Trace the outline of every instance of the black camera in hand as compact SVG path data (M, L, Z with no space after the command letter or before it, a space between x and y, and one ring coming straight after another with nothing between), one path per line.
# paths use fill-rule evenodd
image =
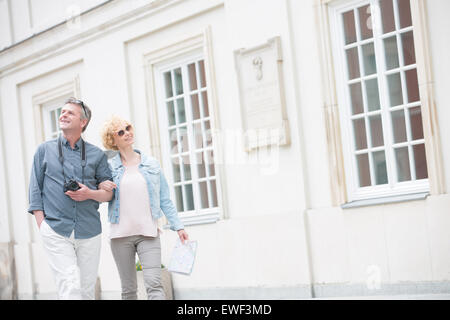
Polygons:
M68 180L70 181L64 183L64 193L68 191L76 191L80 189L81 188L78 183L78 182L72 179Z

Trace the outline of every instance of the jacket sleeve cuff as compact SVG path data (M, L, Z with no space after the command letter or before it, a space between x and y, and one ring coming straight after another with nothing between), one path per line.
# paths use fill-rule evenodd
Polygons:
M179 230L184 229L184 226L181 222L175 225L170 225L170 229L174 231L178 231Z

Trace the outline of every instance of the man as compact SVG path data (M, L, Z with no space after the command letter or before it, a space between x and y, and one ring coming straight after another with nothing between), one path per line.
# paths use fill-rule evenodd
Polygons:
M113 191L97 190L97 185L104 181L112 179L106 156L102 150L95 146L85 142L81 137L81 133L85 131L91 117L91 110L81 101L70 97L64 104L59 119L59 123L62 134L58 138L43 143L37 148L32 168L29 189L29 197L30 205L28 212L34 214L55 280L59 299L95 299L95 286L99 264L101 241L101 223L98 210L99 202L105 202L112 199Z

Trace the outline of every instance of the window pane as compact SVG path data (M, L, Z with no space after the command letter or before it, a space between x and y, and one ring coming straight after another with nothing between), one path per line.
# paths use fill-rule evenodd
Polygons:
M369 121L370 127L371 137L372 147L376 147L384 145L383 132L382 124L381 115L377 115L369 117Z
M407 181L411 180L410 168L408 151L408 147L405 147L401 148L395 149L395 151L397 170L398 182Z
M192 179L191 172L191 170L190 159L188 155L186 155L182 157L183 166L184 180L187 181Z
M416 179L424 179L428 178L427 167L426 159L425 148L424 144L420 144L418 145L414 145L413 147L415 166L416 175Z
M196 90L197 90L197 86L196 73L195 63L193 63L188 65L188 71L189 77L190 89L191 91Z
M411 13L410 4L410 0L397 0L398 2L398 9L400 21L400 27L403 28L407 27L412 25Z
M171 153L174 154L178 153L178 149L177 134L177 130L175 129L171 129L173 130L169 130L169 135L170 143Z
M187 206L186 210L194 210L194 202L193 195L192 184L188 184L184 186L185 190L186 204Z
M392 122L392 128L394 136L394 143L398 143L407 141L406 128L405 119L403 110L400 110L398 111L391 112Z
M184 98L179 98L181 99L177 99L177 105L178 119L178 124L186 122L186 115L185 111Z
M199 68L200 76L200 82L201 88L205 88L206 86L206 77L205 72L204 61L202 60L200 60L198 64Z
M198 149L202 148L203 146L203 137L201 123L195 123L194 126L194 134L195 148Z
M209 122L208 120L204 122L204 126L205 130L204 133L206 145L206 147L208 147L212 146L212 133L210 125L210 120Z
M201 202L201 207L202 209L207 208L209 207L208 200L207 182L205 181L199 183L200 194Z
M347 61L348 67L348 76L350 80L356 78L360 77L359 61L358 56L358 51L357 47L346 50Z
M373 155L373 164L375 173L376 185L384 184L388 183L387 174L387 169L386 164L385 153L384 151L380 151L378 152L374 152Z
M181 181L180 168L179 162L180 162L178 158L172 158L172 166L173 170L174 182L179 182Z
M362 40L370 38L373 36L372 31L372 27L371 12L370 5L365 5L367 6L361 7L358 10L360 25L361 36Z
M213 150L206 150L205 153L205 157L208 164L208 168L209 172L208 173L207 172L208 176L213 176L214 174L215 173L211 173L211 165L213 168L214 161L214 157Z
M360 48L362 48L363 61L364 65L364 74L367 75L373 74L377 72L374 46L373 42L368 44L364 45Z
M395 30L395 24L394 17L393 4L392 0L380 0L380 8L382 20L383 33L386 33L391 32Z
M407 93L408 102L412 102L419 101L420 99L419 91L417 74L417 70L416 69L412 69L412 70L405 71L405 77L406 81Z
M59 118L61 114L62 107L61 107L57 109L56 112L56 123L57 131L61 130L60 129L59 120Z
M419 107L409 108L410 125L411 123L412 140L414 140L423 139L424 137L423 133L423 129L421 113L421 108Z
M56 110L52 110L51 112L50 110L51 121L50 119L51 125L51 131L53 134L56 130L56 125L58 121L57 121L56 114Z
M165 74L164 72L164 78L166 94L166 98L172 97L173 96L172 83L171 74L170 72L166 72Z
M210 122L211 121L207 120L205 121L204 121L205 137L208 142L208 137L210 141L211 135L211 129Z
M193 119L195 120L200 118L200 114L199 99L197 94L193 94L195 95L191 95L191 101L192 107Z
M366 149L367 147L367 141L365 123L364 117L359 119L353 120L354 130L355 140L355 144L356 150Z
M200 153L196 153L196 162L199 179L200 178L206 177L206 173L205 164L203 157L203 152L198 152Z
M380 108L379 94L378 87L377 79L373 79L365 81L367 98L368 110L368 111L372 111L379 110Z
M345 40L345 44L356 42L356 32L354 15L354 11L352 10L347 12L343 13L343 23Z
M397 45L396 36L394 36L384 39L385 58L386 60L386 70L388 70L399 67L398 50Z
M390 106L394 106L401 105L403 102L400 73L396 73L387 76L389 94Z
M176 95L178 95L183 94L183 90L182 77L181 69L179 68L174 70L175 85Z
M413 33L414 32L411 31L401 34L402 47L404 59L404 66L408 65L413 64L416 62L415 55L414 42Z
M213 207L217 207L218 205L217 197L216 182L215 180L210 180L211 193L212 201L212 205Z
M169 101L167 104L168 113L168 117L169 123L170 126L175 125L175 116L174 105L173 101Z
M189 141L187 127L185 126L180 128L179 129L179 136L180 140L179 142L181 146L181 152L185 152L189 151Z
M363 113L363 104L361 87L361 83L359 82L350 85L350 94L352 110L352 115Z
M359 186L361 187L370 186L371 184L370 172L369 165L368 155L366 154L356 155L357 164L358 168L359 182Z
M215 176L215 170L214 159L212 158L210 163L209 164L209 175L210 177Z
M204 92L202 92L203 111L203 117L208 117L209 115L209 109L207 93L205 90Z
M176 186L175 189L175 194L177 209L178 212L182 212L184 211L183 198L181 187L182 186Z

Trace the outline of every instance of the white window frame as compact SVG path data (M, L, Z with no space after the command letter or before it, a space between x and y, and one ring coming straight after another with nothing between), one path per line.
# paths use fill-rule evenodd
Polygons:
M171 191L175 203L176 202L174 187L179 185L183 185L182 181L175 184L172 167L172 159L169 141L170 139L168 129L169 120L167 114L166 100L165 95L166 89L163 82L164 73L176 69L181 68L183 85L184 90L183 95L185 103L186 122L189 148L188 154L191 160L195 158L194 136L192 130L192 123L202 122L206 120L210 121L211 114L207 117L201 117L200 120L192 120L192 111L189 86L188 81L187 66L192 63L200 60L204 60L202 53L187 55L173 63L164 65L156 68L156 85L158 100L159 115L159 121L161 125L162 153L162 158L164 162L164 167L169 169L165 173L172 186ZM180 217L187 218L191 218L203 215L211 217L214 215L219 216L219 204L215 207L205 209L195 208L195 204L201 203L198 187L198 182L212 178L216 179L216 175L205 178L198 178L197 166L193 163L190 167L191 173L191 181L193 189L194 210L180 212ZM214 153L213 144L209 147L204 145L202 150L212 150ZM209 90L208 83L205 88L195 90L200 92ZM211 187L208 182L208 195L211 195ZM183 196L183 207L186 208L186 198ZM202 99L200 99L200 111L202 114ZM209 205L212 205L211 197L208 197ZM199 73L197 71L197 81L199 77ZM217 188L217 181L216 184L216 194L218 193ZM175 117L179 116L175 111ZM183 175L183 169L179 171ZM172 82L174 85L174 78Z
M79 77L77 74L73 79L56 87L52 88L40 93L33 95L32 100L35 124L35 135L36 139L35 143L39 144L46 140L51 139L54 132L51 132L51 120L50 111L60 108L65 99L71 96L78 97L80 96L80 90Z
M144 54L144 63L147 93L147 105L149 109L149 123L150 139L152 154L160 160L169 183L172 200L176 201L173 185L173 174L170 159L170 148L167 129L168 121L166 113L165 102L161 102L161 93L165 94L162 77L164 70L170 70L182 63L200 57L204 60L207 91L214 158L215 163L221 163L221 152L220 139L215 137L215 132L220 129L218 125L218 107L217 94L215 90L215 76L211 40L211 29L209 26L201 33L176 41L169 45ZM189 225L213 223L226 218L226 207L225 178L222 165L215 165L215 175L217 199L217 207L186 213L180 213L180 218L184 225Z
M437 194L445 192L445 188L442 178L442 160L439 137L436 133L439 125L436 120L436 108L432 99L433 95L431 64L428 46L425 3L417 0L411 0L412 28L414 28L414 40L421 104L428 173L428 181L421 180L420 182L404 183L402 187L394 192L375 187L370 187L371 190L354 194L355 186L349 183L354 181L354 173L349 163L348 157L353 154L348 145L348 132L341 130L343 115L348 109L343 110L343 91L342 87L343 81L339 78L342 73L342 57L336 57L336 53L343 54L336 46L336 31L341 32L342 27L336 23L337 11L344 12L361 4L365 1L317 0L317 14L320 36L323 88L325 104L326 130L331 138L328 143L332 200L334 205L343 205L347 203L355 202L359 199L382 199L386 197L423 191ZM377 73L384 73L384 69L377 65ZM384 60L384 53L380 56ZM387 165L391 164L389 160L387 160ZM388 126L385 120L383 125ZM381 93L384 88L380 88Z
M57 138L60 132L59 124L58 117L59 119L58 113L58 109L62 109L61 100L59 100L59 104L54 101L52 101L48 103L43 104L42 108L43 112L43 120L44 132L45 140L49 140L52 139ZM53 120L55 121L54 126L55 124L56 131L52 131L52 124ZM51 117L52 112L56 112L55 117L56 118L52 119L52 115Z

